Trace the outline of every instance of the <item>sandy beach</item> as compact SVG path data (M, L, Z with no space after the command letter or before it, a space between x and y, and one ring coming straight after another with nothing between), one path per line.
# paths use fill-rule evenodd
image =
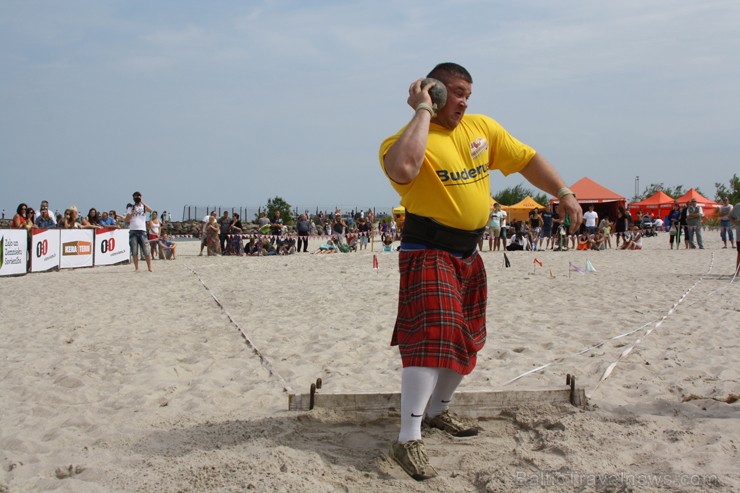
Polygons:
M299 254L281 257L198 257L198 242L180 242L177 261L154 261L155 271L135 273L132 264L0 278L1 341L0 492L403 492L740 491L740 403L732 400L740 391L740 280L732 281L736 250L722 249L718 232L706 231L706 250L670 250L666 235L646 239L643 251L561 252L508 252L511 268L505 268L501 252L482 252L489 276L488 340L473 374L464 380L461 390L526 389L564 385L566 373L575 374L589 397L588 409L547 405L508 410L480 419L481 434L476 439L457 441L436 430L426 433L427 451L440 476L423 483L414 482L386 454L399 429L396 416L364 420L330 411L288 412L288 393L304 393L320 377L326 392L397 392L400 388L401 357L389 343L396 310L398 276L396 252L376 252L379 270L372 269L373 252L328 255ZM587 259L597 271L584 274L569 270L569 262L584 270ZM321 240L310 240L309 249L317 248Z

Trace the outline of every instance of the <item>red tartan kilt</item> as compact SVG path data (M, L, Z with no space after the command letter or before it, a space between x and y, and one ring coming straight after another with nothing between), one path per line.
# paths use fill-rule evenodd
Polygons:
M443 251L429 249L425 250L399 253L400 280L398 313L391 344L399 346L404 367L413 366L447 368L464 375L469 374L475 366L478 353L486 342L486 324L487 280L482 260L477 253L463 260Z

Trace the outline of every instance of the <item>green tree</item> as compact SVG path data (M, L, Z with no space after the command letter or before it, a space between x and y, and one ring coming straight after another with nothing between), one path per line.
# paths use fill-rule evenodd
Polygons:
M268 218L272 219L274 216L276 211L279 211L285 225L292 225L294 221L292 214L292 206L280 197L277 196L271 199L268 199L266 207L264 209L267 214Z
M729 187L728 187L721 183L715 183L716 190L715 201L720 202L723 197L728 197L731 204L735 204L740 203L740 178L734 173L729 182Z
M503 205L513 205L530 196L537 202L547 207L549 203L549 199L547 195L543 193L536 193L531 189L526 187L521 184L519 184L514 187L507 188L491 196Z

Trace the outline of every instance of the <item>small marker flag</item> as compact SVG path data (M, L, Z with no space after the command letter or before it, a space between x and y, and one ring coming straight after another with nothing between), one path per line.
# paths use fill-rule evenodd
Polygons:
M569 271L575 271L581 274L585 275L586 273L584 270L570 262L569 263Z
M503 254L504 258L504 264L506 268L512 267L511 266L511 264L506 254L505 253Z
M373 269L375 270L379 270L379 266L377 257L374 253L373 258Z
M586 271L589 272L597 272L597 271L591 262L587 258L586 263Z
M540 261L536 258L534 258L533 263L538 264L541 268L542 266L542 262Z

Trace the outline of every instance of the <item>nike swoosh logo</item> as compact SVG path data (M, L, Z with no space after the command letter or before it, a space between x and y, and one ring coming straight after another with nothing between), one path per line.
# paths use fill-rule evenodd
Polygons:
M411 417L418 418L418 417L422 417L424 415L418 415L411 413Z

